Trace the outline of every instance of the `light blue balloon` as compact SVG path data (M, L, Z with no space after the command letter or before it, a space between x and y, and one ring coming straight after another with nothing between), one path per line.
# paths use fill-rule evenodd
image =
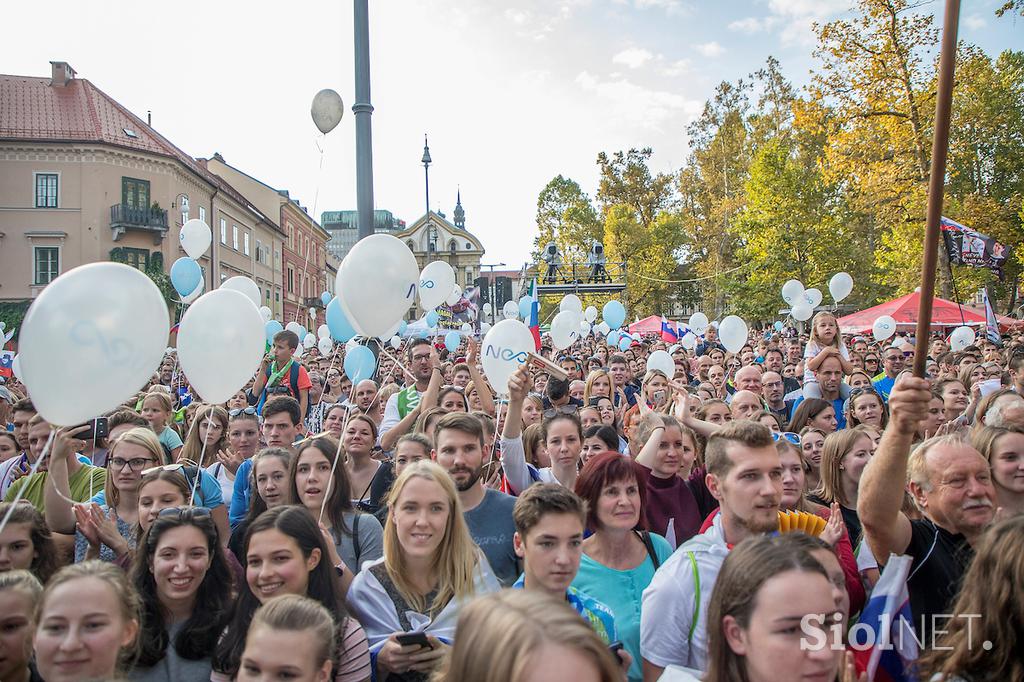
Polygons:
M533 300L531 296L527 295L520 298L518 302L519 312L519 316L524 320L529 320L530 318Z
M426 314L425 319L426 323L428 327L432 328L436 327L439 319L439 315L435 310L431 310Z
M399 336L403 336L406 333L408 326L407 322L403 319L400 323L397 333Z
M627 337L620 338L618 346L621 351L626 351L629 347L631 343L631 339Z
M461 337L459 333L455 331L448 331L444 338L444 344L448 351L453 353L457 351L461 343Z
M774 329L779 332L783 331L784 326L782 322L777 320L774 324Z
M299 337L300 341L304 340L308 334L309 332L304 326L300 325Z
M345 343L355 336L356 332L344 313L337 298L333 298L327 305L326 310L326 323L333 339L341 343Z
M618 300L610 300L603 306L602 315L604 322L608 324L609 328L614 329L620 328L625 320L626 312L624 307Z
M343 366L345 374L354 384L358 382L372 377L376 368L376 358L370 349L364 346L356 346L349 350L346 354Z
M426 339L430 336L430 330L427 328L421 328L417 330L418 337Z
M322 293L320 298L324 306L328 305L332 297L330 293L326 291Z
M194 292L202 281L202 270L198 263L193 259L189 257L183 257L176 260L173 264L170 271L170 277L172 285L180 296L186 296Z
M284 329L283 325L278 320L269 320L265 325L266 338L268 343L273 343L273 337Z
M621 335L618 331L611 331L607 336L606 340L608 344L613 346L617 346Z

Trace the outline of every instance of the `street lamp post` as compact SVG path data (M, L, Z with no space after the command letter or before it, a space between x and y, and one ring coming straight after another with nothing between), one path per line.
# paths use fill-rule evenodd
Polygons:
M373 179L371 117L373 110L370 97L370 72L369 51L368 0L354 0L354 35L355 99L352 108L355 117L356 137L357 225L358 231L358 240L374 234L373 195Z
M502 262L494 264L481 264L481 268L489 268L488 287L488 293L489 305L491 309L491 325L496 322L497 309L496 308L496 298L497 288L493 273L496 267L506 267L506 263Z

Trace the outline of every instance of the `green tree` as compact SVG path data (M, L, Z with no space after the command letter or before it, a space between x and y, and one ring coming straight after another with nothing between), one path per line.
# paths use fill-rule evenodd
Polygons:
M539 235L534 240L534 261L539 262L542 249L553 240L559 247L565 260L584 262L594 240L600 241L603 236L603 225L589 197L574 180L558 175L547 184L538 197L536 220Z

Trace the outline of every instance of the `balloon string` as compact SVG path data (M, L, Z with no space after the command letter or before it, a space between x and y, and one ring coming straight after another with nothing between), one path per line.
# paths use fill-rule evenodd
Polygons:
M11 500L9 507L2 521L0 521L0 533L1 535L9 521L17 505L24 495L28 486L24 484L19 487L13 500ZM26 477L36 474L39 467L48 454L55 437L56 429L51 428L49 436L45 444L42 452L30 469Z
M319 526L322 522L324 512L333 487L335 471L341 458L342 443L347 424L351 415L351 409L346 409L346 413L342 428L342 438L339 438L329 478L328 486L325 491L317 521ZM349 401L350 405L354 401L355 387L354 381L350 391ZM301 453L297 453L297 457Z
M393 361L397 365L411 378L415 381L415 375L394 355L390 354L382 345L380 348L381 353Z
M340 346L335 345L332 352L330 364L326 373L323 378L325 389L327 385L327 376L334 367L339 354ZM320 398L317 403L316 408L324 401L327 392L326 390L321 393Z
M320 152L319 166L317 176L314 199L310 216L311 220L311 225L316 222L316 210L318 202L325 152L325 146L321 147L318 142L316 145ZM305 278L308 268L310 248L304 249L304 259L303 268L300 277L300 287L304 286ZM305 311L304 306L299 305L296 309L294 322L297 322L300 310ZM309 247L315 247L315 240L312 240ZM321 136L326 139L326 133Z
M202 473L208 439L204 436L202 439L202 443L199 462L198 461L196 475L193 483L188 506L194 506L195 495ZM212 418L213 409L209 409L206 414L207 424L207 434L209 433L210 427L213 423ZM195 427L200 420L196 418L191 425L190 430Z

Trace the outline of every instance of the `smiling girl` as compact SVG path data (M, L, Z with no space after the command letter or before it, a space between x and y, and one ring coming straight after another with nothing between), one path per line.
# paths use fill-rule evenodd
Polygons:
M183 443L178 433L168 426L173 416L173 403L170 395L162 391L151 391L144 396L142 403L141 414L146 419L157 436L170 461L177 461L183 447Z

